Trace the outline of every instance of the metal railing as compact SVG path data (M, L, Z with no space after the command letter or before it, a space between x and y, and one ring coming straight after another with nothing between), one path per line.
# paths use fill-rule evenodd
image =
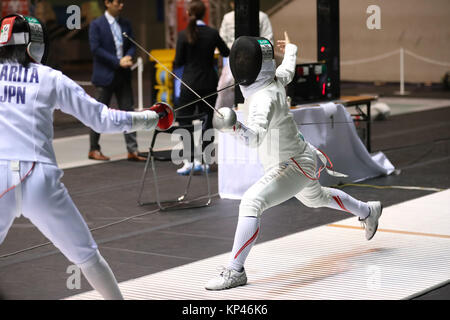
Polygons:
M446 67L450 67L450 62L439 61L419 55L405 48L401 47L401 48L386 53L371 57L353 60L341 61L340 63L341 67L344 66L360 64L375 62L399 54L399 73L400 77L399 81L400 85L399 95L404 95L408 94L405 90L405 54L423 62L440 66ZM312 59L300 58L296 60L305 63L316 61L318 59ZM278 52L277 57L283 58Z

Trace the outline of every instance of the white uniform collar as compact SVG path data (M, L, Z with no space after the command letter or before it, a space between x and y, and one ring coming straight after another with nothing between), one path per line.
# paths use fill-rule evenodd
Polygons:
M196 25L199 26L205 26L206 24L204 21L200 20L196 20Z

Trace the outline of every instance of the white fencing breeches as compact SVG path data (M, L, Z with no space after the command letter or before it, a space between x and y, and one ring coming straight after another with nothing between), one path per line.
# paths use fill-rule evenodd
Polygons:
M36 163L30 175L20 184L20 188L16 188L4 193L8 189L17 184L17 171L22 178L33 166L33 162L20 162L20 170L16 170L14 161L0 160L0 194L5 193L0 199L0 244L3 242L19 210L27 218L61 251L68 260L79 266L90 284L96 290L106 299L123 299L115 278L109 266L98 251L97 246L84 220L69 195L67 190L60 180L63 173L56 165L41 163Z
M245 192L240 203L239 214L242 216L260 216L266 210L304 192L304 197L297 197L308 206L322 206L327 204L329 200L329 195L321 187L318 181L311 180L303 174L293 160L288 160L270 169L253 185ZM295 157L294 159L310 177L315 177L316 159L308 146L302 154Z
M54 164L36 163L32 173L21 184L21 199L16 199L16 189L9 191L0 198L0 244L4 240L16 216L17 208L21 208L21 213L27 218L74 264L82 264L97 254L97 245L80 213L73 202L67 190L60 180L64 173ZM11 161L0 160L0 194L15 184L13 177L15 173L11 170ZM29 171L33 163L21 161L20 166L20 173L22 177ZM21 201L21 206L16 202Z
M340 190L332 188L322 187L318 180L313 180L316 176L316 157L308 145L303 153L268 170L262 178L260 179L245 192L240 204L239 211L239 216L250 216L259 217L264 211L289 199L295 197L308 207L328 207L348 212L363 218L367 217L369 213L369 209L366 203L360 201L353 198Z

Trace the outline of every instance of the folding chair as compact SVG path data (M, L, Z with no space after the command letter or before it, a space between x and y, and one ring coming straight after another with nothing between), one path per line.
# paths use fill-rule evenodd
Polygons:
M171 158L160 157L155 153L154 146L158 135L162 133L171 134L178 129L187 129L192 135L194 131L194 124L184 125L173 126L169 129L165 131L155 131L149 148L149 152L142 177L140 190L138 198L138 203L140 206L152 204L157 204L160 210L177 210L189 208L196 208L208 206L211 202L211 191L208 171L204 162L204 158L202 155L202 163L206 179L207 191L207 195L194 199L186 200L187 193L188 194L194 170L192 168L188 177L187 183L183 194L174 199L166 200L161 200L160 195L158 178L155 166L155 161L167 161ZM154 183L155 201L144 202L142 199L146 179L148 170L150 163L152 170ZM203 113L202 114L193 116L181 116L177 117L177 120L183 119L188 121L199 120L206 121L207 114ZM203 198L207 198L207 202L202 204L189 204ZM170 205L162 206L167 203L173 203ZM191 160L193 160L194 155L191 155Z

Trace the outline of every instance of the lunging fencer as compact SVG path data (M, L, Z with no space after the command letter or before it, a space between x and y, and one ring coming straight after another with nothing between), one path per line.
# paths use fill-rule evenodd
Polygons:
M234 111L228 108L218 109L225 117L214 117L214 126L221 131L229 132L250 147L258 147L259 157L264 168L265 175L248 189L243 196L239 208L239 217L232 250L228 264L219 275L206 283L205 288L209 290L223 290L247 284L247 278L244 263L260 232L260 219L264 211L289 199L295 197L308 207L327 207L347 212L357 216L364 226L366 239L370 240L375 234L382 211L381 201L362 202L340 190L321 186L318 180L320 170L327 168L327 172L334 174L327 166L326 160L321 168L317 170L317 157L322 160L325 156L305 141L298 129L286 100L285 86L293 80L296 64L297 46L291 43L286 32L284 40L278 41L278 46L285 54L280 66L276 68L273 45L265 38L242 36L234 42L229 56L231 70L236 82L245 81L240 85L248 110L247 124L236 121ZM270 150L261 146L268 143L272 144Z
M73 263L78 265L91 286L106 299L119 299L123 298L111 269L100 253L88 227L72 200L66 188L60 181L63 173L57 165L52 144L53 136L53 111L58 109L77 118L86 125L98 132L106 133L121 132L134 132L138 130L153 130L162 116L154 111L130 112L114 110L90 97L81 87L62 73L44 65L48 50L48 36L43 25L36 18L18 15L5 16L1 21L0 52L0 193L0 243L3 242L15 218L22 214L27 218Z

